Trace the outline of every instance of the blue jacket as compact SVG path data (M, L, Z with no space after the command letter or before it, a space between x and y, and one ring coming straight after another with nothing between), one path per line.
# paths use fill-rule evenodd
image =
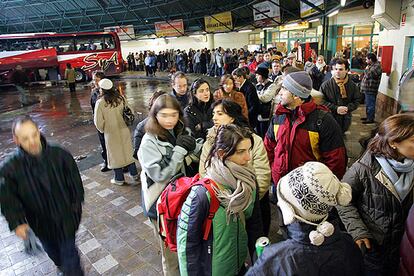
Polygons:
M257 275L295 275L302 276L328 275L343 276L348 275L352 276L357 275L363 275L363 263L362 254L355 244L351 236L339 230L339 225L334 224L335 228L335 232L332 236L326 237L324 243L319 246L311 245L308 235L316 227L306 224L297 222L287 226L287 231L288 239L265 248L263 253L246 275L250 276Z

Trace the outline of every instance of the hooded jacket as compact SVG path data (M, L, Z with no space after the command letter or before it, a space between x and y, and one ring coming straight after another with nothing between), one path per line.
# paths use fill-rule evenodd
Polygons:
M313 100L308 101L310 102L305 102L294 110L290 110L279 104L273 117L264 141L272 171L273 183L276 185L281 177L282 177L292 170L300 166L309 161L318 161L324 163L338 178L342 178L346 170L347 158L346 151L340 128L330 113L326 111L326 108L315 104Z
M1 211L7 221L11 231L21 224L28 223L36 235L42 240L63 240L74 237L80 223L84 198L84 190L78 168L71 154L59 146L47 143L44 137L41 137L42 149L42 154L38 157L30 155L21 148L16 149L0 166L0 199Z

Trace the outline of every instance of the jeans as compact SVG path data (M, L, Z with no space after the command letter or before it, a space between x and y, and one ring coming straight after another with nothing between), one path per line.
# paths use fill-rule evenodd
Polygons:
M121 182L125 180L124 177L123 168L118 168L114 169L115 176L115 180L117 181L121 181ZM133 175L133 177L138 175L137 169L135 163L132 163L127 166L129 172L132 177Z
M105 164L106 167L108 163L107 162L107 153L106 149L105 140L104 134L98 131L98 135L102 150L101 154Z
M75 243L75 237L61 241L41 240L42 245L44 249L50 258L62 271L64 275L73 276L80 276L84 275L80 263L80 258Z
M367 121L374 121L375 116L376 100L377 95L375 94L371 94L365 93L366 112L367 117Z

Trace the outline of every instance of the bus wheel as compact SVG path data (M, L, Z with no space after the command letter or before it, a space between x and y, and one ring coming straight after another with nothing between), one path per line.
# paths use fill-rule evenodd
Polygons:
M75 78L76 82L82 82L86 81L86 76L85 72L81 69L77 68L75 70Z

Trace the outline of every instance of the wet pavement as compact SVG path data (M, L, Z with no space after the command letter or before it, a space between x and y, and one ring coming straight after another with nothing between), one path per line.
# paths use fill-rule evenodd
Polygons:
M28 99L40 102L22 108L19 93L12 87L0 87L0 161L15 148L11 134L12 121L17 116L26 114L30 115L38 122L42 132L48 140L56 142L68 149L76 157L86 157L78 162L85 189L85 198L84 211L80 229L77 234L77 241L86 275L161 275L161 267L159 246L153 235L153 230L143 215L140 205L140 188L127 185L116 186L109 183L113 172L101 173L98 166L102 161L97 133L93 123L90 101L90 87L86 85L78 85L76 94L70 94L68 89L62 86L29 88ZM24 254L22 243L8 228L4 218L0 216L0 275L54 275L55 267L45 254L34 257ZM148 99L155 90L171 91L168 74L162 74L156 78L145 78L142 73L126 73L114 80L119 89L123 92L134 110L146 114ZM365 107L361 106L354 114L351 130L346 134L346 143L351 163L357 158L361 149L357 139L368 135L373 126L362 125L359 120ZM276 224L273 218L270 237L273 242L278 240ZM214 90L218 85L218 79L206 77ZM199 76L189 75L190 82ZM271 206L274 213L275 206Z

